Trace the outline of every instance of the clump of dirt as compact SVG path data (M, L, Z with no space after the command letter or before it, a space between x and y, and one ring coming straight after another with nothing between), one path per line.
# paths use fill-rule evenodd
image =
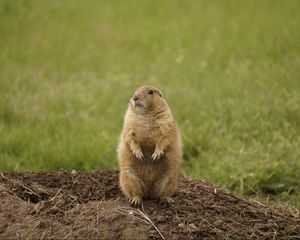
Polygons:
M28 173L8 172L0 173L0 239L22 239L26 238L39 239L61 239L65 238L96 239L283 239L300 238L300 221L299 212L291 207L275 205L271 206L254 200L248 200L235 196L225 189L219 188L206 180L193 180L182 177L180 178L178 191L174 195L175 202L170 205L163 205L154 201L144 201L141 209L130 208L119 188L117 171L108 170L89 172L68 172L64 171Z

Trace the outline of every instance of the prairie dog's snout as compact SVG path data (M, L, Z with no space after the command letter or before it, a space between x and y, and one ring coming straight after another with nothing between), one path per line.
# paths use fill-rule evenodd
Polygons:
M139 97L135 95L133 97L134 102L135 101L139 100Z
M143 107L144 106L143 101L141 101L140 97L136 95L135 94L132 98L132 105L138 107Z

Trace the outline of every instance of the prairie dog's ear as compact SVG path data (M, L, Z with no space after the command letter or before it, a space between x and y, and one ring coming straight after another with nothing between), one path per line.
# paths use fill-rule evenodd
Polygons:
M160 90L156 90L157 94L161 97L163 97L163 95L161 91Z

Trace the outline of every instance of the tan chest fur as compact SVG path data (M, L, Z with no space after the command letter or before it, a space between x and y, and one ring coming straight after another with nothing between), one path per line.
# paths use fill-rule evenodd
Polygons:
M130 129L134 135L137 141L140 145L142 149L143 153L146 158L150 157L154 150L156 145L160 138L161 138L167 133L170 126L170 123L163 121L147 117L147 118L140 117L138 118L134 118L134 120L130 123L131 129Z

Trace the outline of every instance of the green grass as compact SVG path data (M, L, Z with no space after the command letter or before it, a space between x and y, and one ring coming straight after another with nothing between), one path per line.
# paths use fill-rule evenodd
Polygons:
M124 115L130 96L137 85L147 83L158 85L164 92L181 129L184 146L184 162L181 172L195 178L207 178L240 194L263 194L284 202L288 201L300 208L300 30L299 1L251 1L132 1L86 1L1 0L0 8L0 170L32 170L81 169L117 168L116 149Z

